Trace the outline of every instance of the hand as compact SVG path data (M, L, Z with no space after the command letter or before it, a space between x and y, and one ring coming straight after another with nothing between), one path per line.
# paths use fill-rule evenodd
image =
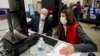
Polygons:
M73 45L69 45L71 46L64 47L60 50L60 54L67 56L72 55L70 54L74 53L75 50Z

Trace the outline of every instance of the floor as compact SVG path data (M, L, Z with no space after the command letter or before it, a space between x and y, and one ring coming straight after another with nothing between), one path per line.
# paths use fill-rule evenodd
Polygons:
M8 23L6 19L2 19L1 21L0 19L0 40L6 33L7 32L9 31Z
M80 25L81 25L83 29L87 34L96 44L98 48L98 52L100 53L100 30L97 30L97 31L93 29L89 29L93 26L95 25L93 25L84 23L80 23ZM0 19L0 39L2 39L2 37L7 33L5 32L9 31L9 29L8 24L6 19L2 19L1 21Z

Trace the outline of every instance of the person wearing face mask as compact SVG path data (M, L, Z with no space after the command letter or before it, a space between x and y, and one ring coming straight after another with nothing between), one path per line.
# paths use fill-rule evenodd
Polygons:
M66 14L63 12L61 12L60 20L58 28L56 33L58 38L63 41L66 41L66 37L65 39L67 28L67 23Z
M97 46L95 44L87 35L83 30L82 28L78 23L78 21L76 21L74 16L71 10L65 10L61 11L60 17L61 15L60 21L57 32L56 33L58 37L58 39L62 40L68 43L70 43L70 45L66 47L64 47L60 50L60 54L68 56L75 52L92 52L97 51Z
M29 23L29 25L32 30L33 31L34 31L40 34L45 34L51 36L52 32L51 20L49 19L48 14L48 10L46 8L42 8L40 12L40 16L39 17L37 16L32 16L32 19Z

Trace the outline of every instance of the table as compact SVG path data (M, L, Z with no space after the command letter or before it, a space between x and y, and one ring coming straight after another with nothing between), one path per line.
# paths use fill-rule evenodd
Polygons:
M38 54L36 50L37 50L37 44L33 46L26 51L19 56L37 56L37 54ZM46 45L46 53L47 53L51 52L54 48L60 45L62 43L66 43L62 41L57 39L55 40L58 40L58 43L53 47L47 44ZM81 56L88 56L88 53L82 53ZM94 53L96 56L100 56L100 54L98 52L94 52ZM50 37L48 37L54 39L56 38ZM67 42L67 44L68 44L68 43Z
M41 37L46 38L43 40L46 40L50 42L53 42L52 39L53 41L53 39L58 41L56 45L54 47L49 45L48 44L50 43L46 44L46 53L49 53L53 50L55 50L53 49L63 43L66 43L62 41L57 39L58 38L55 38L48 36L41 34L43 35L39 34L38 34L34 32L29 32L29 36L30 35L27 39L23 41L18 44L13 45L8 42L8 41L5 40L3 41L4 45L3 43L4 48L11 50L9 51L14 51L6 55L9 56L37 56L38 52L37 51L37 40L38 42L37 35L39 37L43 36ZM88 56L88 53L82 53L81 56ZM97 55L95 56L100 56L100 54L96 52L93 52ZM9 36L10 35L6 36L9 37ZM46 39L49 38L48 40ZM52 40L50 40L51 38ZM68 42L67 44L69 44ZM36 41L35 42L35 40L36 40ZM53 44L54 44L55 43L53 43Z

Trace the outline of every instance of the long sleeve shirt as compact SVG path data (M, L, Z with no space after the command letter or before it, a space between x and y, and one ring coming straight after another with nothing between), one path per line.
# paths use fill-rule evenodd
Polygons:
M74 45L76 53L77 52L90 52L97 51L97 46L95 44L88 36L83 30L80 25L79 27L78 25L77 30L78 36L79 36L81 40L82 38L83 43L81 44L76 44Z

